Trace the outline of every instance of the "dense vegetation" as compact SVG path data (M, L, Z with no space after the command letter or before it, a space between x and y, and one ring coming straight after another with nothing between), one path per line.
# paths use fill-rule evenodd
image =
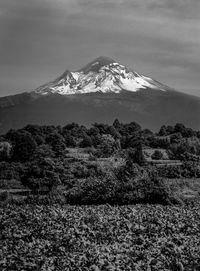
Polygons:
M83 204L91 204L108 203L113 204L148 203L159 203L166 204L180 201L174 198L163 178L200 178L200 132L187 128L182 123L174 126L162 126L158 134L146 129L142 129L140 125L134 122L124 124L115 119L113 125L96 123L88 128L72 123L63 127L30 125L18 130L10 130L4 135L0 136L0 188L13 188L5 185L5 181L14 180L20 183L24 188L28 188L35 193L45 192L49 195L61 188L62 192L61 198L68 203Z
M199 199L200 191L200 132L187 128L180 123L173 126L162 126L158 133L154 133L149 130L144 130L136 123L122 124L116 119L112 125L94 124L89 128L73 123L63 127L30 125L18 130L11 130L0 137L0 271L34 270L61 270L90 270L98 271L102 270L161 271L197 271L200 267L200 203Z
M89 270L93 271L108 270L145 271L143 270L170 271L190 271L199 270L200 264L200 218L199 205L195 206L186 206L178 207L155 205L143 205L112 207L108 205L92 206L33 206L17 207L12 205L0 211L0 221L2 244L0 247L0 269L12 271L31 270L78 270L83 271Z

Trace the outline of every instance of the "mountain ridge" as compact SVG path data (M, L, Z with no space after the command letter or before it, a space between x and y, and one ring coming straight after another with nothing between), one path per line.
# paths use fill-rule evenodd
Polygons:
M82 94L94 92L103 92L101 93L112 92L119 93L124 90L135 92L145 88L154 89L158 89L164 91L171 89L164 85L159 82L138 73L132 70L110 58L104 57L102 56L95 59L82 68L76 71L71 71L67 70L60 76L54 80L37 88L35 91L43 95L46 95L50 93L58 93L62 95L78 94Z

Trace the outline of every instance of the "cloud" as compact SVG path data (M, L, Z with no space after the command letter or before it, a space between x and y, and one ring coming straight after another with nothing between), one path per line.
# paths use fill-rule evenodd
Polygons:
M58 75L66 69L77 69L84 65L92 59L100 55L107 55L139 71L165 83L182 89L190 85L192 89L199 89L199 79L196 75L200 65L199 47L200 43L200 19L199 15L200 1L194 0L42 0L20 0L16 1L10 0L0 0L0 66L1 72L0 76L1 86L6 90L29 89L34 88Z

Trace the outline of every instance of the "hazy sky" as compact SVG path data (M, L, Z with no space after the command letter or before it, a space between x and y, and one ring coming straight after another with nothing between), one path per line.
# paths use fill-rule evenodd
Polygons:
M18 93L27 90L31 90L55 78L67 69L75 70L80 68L95 58L102 55L110 57L123 64L134 69L138 72L149 76L178 90L200 96L200 0L0 0L0 96Z

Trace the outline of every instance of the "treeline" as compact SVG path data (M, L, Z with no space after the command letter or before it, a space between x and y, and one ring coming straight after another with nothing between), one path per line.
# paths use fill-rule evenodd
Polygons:
M127 149L134 148L141 144L153 148L163 148L169 151L171 159L191 160L195 160L195 155L200 156L200 131L195 131L190 128L186 128L183 124L177 124L174 126L162 126L158 133L154 133L148 129L142 129L140 125L134 122L127 124L120 123L117 119L112 125L102 124L97 123L93 124L91 128L87 128L74 123L69 124L63 127L59 126L50 126L28 125L22 129L16 130L10 130L4 135L0 136L0 161L17 161L24 162L28 160L32 160L40 156L50 156L59 157L63 155L65 151L65 149L70 147L75 148L79 147L84 148L92 147L98 150L97 156L108 157L115 151L119 149Z
M4 135L0 136L0 180L9 180L14 179L33 190L40 190L45 189L50 192L54 190L62 184L65 188L65 197L69 203L95 203L99 202L126 203L145 201L151 201L159 198L158 194L162 194L160 190L161 184L160 178L200 177L199 161L200 155L200 131L195 131L180 124L173 126L162 126L158 133L154 133L148 129L142 129L140 125L134 122L126 124L121 123L116 119L112 125L97 123L93 124L90 128L74 123L68 124L64 127L58 126L50 126L28 125L22 129L9 131ZM165 149L169 158L181 160L183 165L174 167L167 166L159 168L148 164L144 156L143 147L158 149L152 155L152 159L163 159L162 154L159 149ZM113 169L102 166L98 159L108 159L113 156L117 161L121 158L124 162ZM69 158L68 153L70 149L79 149L88 157L87 161L83 159L81 160L74 157ZM167 198L165 189L161 198ZM152 195L149 194L152 187Z

